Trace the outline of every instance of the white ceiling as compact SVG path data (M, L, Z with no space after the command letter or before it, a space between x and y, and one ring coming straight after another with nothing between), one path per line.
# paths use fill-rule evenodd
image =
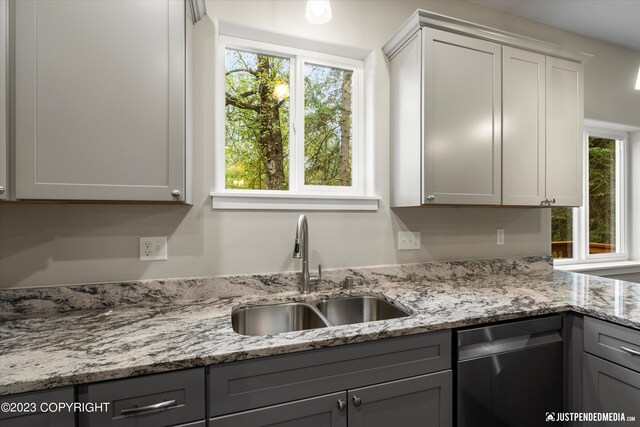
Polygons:
M511 14L608 42L635 50L640 52L640 0L467 0L473 3L499 10Z

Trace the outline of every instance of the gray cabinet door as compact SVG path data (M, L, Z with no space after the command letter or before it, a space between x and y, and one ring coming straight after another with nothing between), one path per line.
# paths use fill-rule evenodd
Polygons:
M583 98L583 65L556 58L546 57L546 198L552 201L554 206L581 206L583 195L582 183L583 179L583 117L584 113Z
M539 206L545 198L545 56L524 50L503 46L503 125L502 144L503 166L503 205L528 205Z
M636 426L640 425L640 374L589 354L584 353L584 372L583 391L584 405L583 410L587 412L610 413L624 413L625 417L635 417L634 422L625 422L621 424ZM619 420L609 422L599 422L594 425L607 426L621 425Z
M3 410L0 413L0 427L71 427L75 426L75 414L73 411L59 410L55 410L57 403L74 403L74 387L61 388L1 397L0 402L3 406Z
M438 373L431 374L348 391L348 419L349 427L385 427L389 426L418 427L444 427L452 425L452 374L450 370Z
M424 129L423 204L466 204L499 205L501 200L501 48L499 44L434 29L423 29L424 105Z
M100 1L22 0L15 3L16 129L16 197L20 199L47 199L165 201L184 200L185 180L185 1L163 0ZM178 198L172 196L173 189L181 191Z
M209 427L234 427L238 426L247 427L272 426L287 427L346 427L347 421L346 392L332 394L268 407L210 419Z

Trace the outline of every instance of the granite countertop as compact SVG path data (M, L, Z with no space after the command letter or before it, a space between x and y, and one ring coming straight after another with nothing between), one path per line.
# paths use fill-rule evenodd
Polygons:
M277 280L264 276L254 281L235 277L225 283L236 282L236 295L218 283L216 296L201 295L193 301L173 299L170 304L116 304L112 307L101 298L100 307L80 310L37 313L31 316L9 316L6 309L0 328L0 395L10 394L240 360L339 345L545 314L575 311L640 330L640 284L552 270L547 259L494 262L479 275L468 273L477 266L465 264L451 274L451 262L444 270L439 262L424 270L423 265L378 268L367 270L346 269L329 274L324 290L302 296L294 288L294 276ZM298 301L326 296L379 294L410 310L414 314L404 318L286 333L264 337L243 336L233 332L230 314L233 308L245 305L281 301ZM45 291L29 290L0 295L0 308L12 307L38 307L34 302L38 294L49 305L61 306L61 298L54 303ZM353 275L361 284L350 290L339 290L338 282L346 275ZM80 291L96 299L96 289L88 287ZM135 294L139 288L120 284L117 292L128 289ZM158 284L154 283L142 293L147 293ZM205 285L190 283L200 289Z

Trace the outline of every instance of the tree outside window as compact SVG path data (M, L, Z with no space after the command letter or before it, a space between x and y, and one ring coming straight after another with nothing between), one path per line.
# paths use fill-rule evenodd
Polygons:
M225 47L224 102L225 115L224 188L230 190L295 190L305 186L339 188L349 188L354 186L353 164L354 160L354 120L357 116L354 110L354 70L346 67L329 65L322 61L318 63L306 57L269 54L264 52ZM296 119L297 108L301 117Z

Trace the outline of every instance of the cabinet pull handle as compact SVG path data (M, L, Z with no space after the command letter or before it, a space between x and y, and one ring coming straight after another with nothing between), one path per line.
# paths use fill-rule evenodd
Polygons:
M634 356L640 356L640 351L636 350L623 346L621 346L620 349Z
M353 397L353 403L355 407L358 407L362 405L362 399L360 397L354 396Z
M337 406L340 411L344 410L346 407L346 402L344 400L340 399L338 400L337 401Z
M176 405L176 400L170 400L154 404L141 407L125 409L122 409L120 413L122 416L138 414L171 407Z
M179 190L176 189L171 192L172 197L176 198L180 197L181 193L180 190Z
M426 198L429 202L433 202L435 200L435 196L434 195L430 195Z
M6 191L4 187L2 186L0 186L0 195L4 194Z

